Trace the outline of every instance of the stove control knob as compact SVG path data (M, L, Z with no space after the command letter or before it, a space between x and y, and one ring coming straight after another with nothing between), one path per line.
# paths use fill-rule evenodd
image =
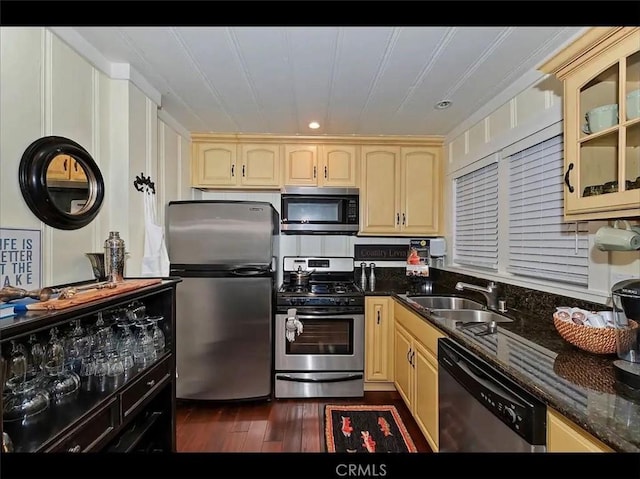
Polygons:
M512 423L516 423L517 419L517 418L516 414L514 410L508 407L504 407L504 413L508 421Z

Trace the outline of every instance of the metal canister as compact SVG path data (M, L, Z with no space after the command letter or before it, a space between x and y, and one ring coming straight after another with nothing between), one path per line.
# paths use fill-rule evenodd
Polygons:
M361 262L360 267L361 269L360 286L363 291L366 291L367 287L367 285L366 262Z
M125 248L124 240L120 238L119 233L114 231L109 233L109 237L105 242L105 269L107 277L107 281L112 282L124 282Z
M376 276L375 275L375 263L370 263L369 285L370 292L371 291L375 291Z

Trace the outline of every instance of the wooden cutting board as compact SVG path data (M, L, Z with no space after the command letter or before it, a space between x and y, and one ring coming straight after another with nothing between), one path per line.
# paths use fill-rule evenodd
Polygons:
M114 288L86 290L81 291L71 298L65 299L51 299L47 301L31 303L26 306L28 310L32 311L45 310L60 310L94 301L100 299L118 295L124 293L162 282L162 278L151 278L142 280L125 280Z

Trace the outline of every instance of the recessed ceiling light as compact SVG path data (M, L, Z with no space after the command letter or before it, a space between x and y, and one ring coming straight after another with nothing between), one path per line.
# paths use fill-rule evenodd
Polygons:
M318 122L314 121L309 123L308 127L312 129L317 129L321 126L320 125Z
M452 102L447 100L443 100L435 104L434 108L440 110L448 108L451 106Z

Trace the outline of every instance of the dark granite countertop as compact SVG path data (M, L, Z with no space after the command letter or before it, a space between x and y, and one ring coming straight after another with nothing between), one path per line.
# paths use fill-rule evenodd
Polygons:
M615 450L622 452L640 452L640 398L631 399L616 383L612 364L616 356L591 354L578 349L561 338L550 320L543 319L528 312L511 309L505 314L515 321L508 323L499 323L496 334L475 337L472 330L462 330L454 328L451 322L428 315L426 310L406 299L407 286L402 280L395 284L376 284L376 292L367 295L389 294L411 309L490 363L547 404ZM431 294L474 297L439 286L435 282Z

